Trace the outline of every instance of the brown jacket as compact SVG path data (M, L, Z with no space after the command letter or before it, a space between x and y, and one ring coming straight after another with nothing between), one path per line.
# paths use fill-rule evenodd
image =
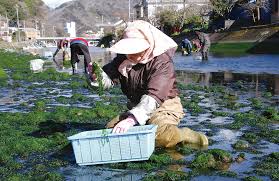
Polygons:
M168 52L162 54L145 64L138 64L132 67L132 69L128 73L128 78L127 78L118 72L118 68L123 61L128 58L124 55L119 55L110 63L104 66L103 69L115 83L118 79L120 82L122 91L128 98L133 104L139 104L140 100L143 95L148 95L152 97L161 105L164 101L175 97L178 95L178 91L176 87L176 77L173 62L171 58L168 54Z

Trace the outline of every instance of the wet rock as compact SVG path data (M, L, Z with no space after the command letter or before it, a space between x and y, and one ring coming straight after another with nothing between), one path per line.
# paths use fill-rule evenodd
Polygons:
M216 164L216 162L213 155L209 153L202 153L198 155L191 164L190 166L194 168L200 169L205 168L215 168Z
M262 114L262 115L268 119L270 119L272 121L279 121L279 112L276 108L272 107L270 107L266 109Z
M254 176L249 176L247 177L246 177L242 180L245 181L262 181L262 180Z
M256 134L252 133L246 133L241 137L250 143L257 143L259 139L259 138Z
M238 141L234 144L232 146L233 148L239 150L243 150L249 148L249 143L246 141L240 140Z
M235 159L236 162L240 163L244 161L245 159L245 154L243 153L241 153L238 155L237 156Z
M224 150L218 149L211 149L213 150L209 150L208 152L213 155L215 160L218 161L222 162L223 163L228 163L232 162L232 159L231 154Z
M228 169L231 162L232 162L232 158L230 154L230 153L220 149L213 149L207 151L209 152L197 154L196 157L191 164L191 167L198 169L209 168L220 170L224 170Z

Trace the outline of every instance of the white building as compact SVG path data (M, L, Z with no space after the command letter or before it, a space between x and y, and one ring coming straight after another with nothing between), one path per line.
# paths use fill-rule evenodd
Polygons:
M76 37L76 23L74 22L69 22L71 23L66 23L65 31L70 34L68 35L71 37Z
M148 19L152 17L157 13L166 8L171 8L176 10L180 10L181 9L186 8L191 5L205 6L210 4L210 0L142 0L141 2L134 7L136 11L136 16L139 20L139 18L144 19Z

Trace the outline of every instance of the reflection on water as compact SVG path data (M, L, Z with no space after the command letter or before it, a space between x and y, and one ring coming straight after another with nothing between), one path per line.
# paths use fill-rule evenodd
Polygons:
M103 180L120 181L138 181L142 179L145 174L145 173L138 171L134 171L115 169L108 169L99 167L91 166L88 166L84 167L70 167L62 169L61 170L62 174L65 175L65 179L67 180L84 181L99 181Z
M199 177L194 177L194 178L190 180L195 181L222 181L220 180L225 181L239 181L242 179L231 178L227 177L215 176L197 176Z
M223 72L212 72L201 73L185 71L178 70L177 73L177 77L178 81L184 83L184 84L197 83L201 85L208 86L213 85L211 84L218 85L226 85L234 83L240 88L244 86L244 87L248 85L250 90L254 90L256 96L259 96L261 92L264 93L264 91L269 91L273 93L274 95L278 96L279 94L279 75L269 74L245 74L241 73Z
M251 55L239 57L210 57L208 62L202 63L201 61L195 60L191 56L187 57L177 53L174 58L175 67L179 70L183 70L203 72L223 72L246 73L253 73L255 74L259 73L274 74L279 74L279 55Z

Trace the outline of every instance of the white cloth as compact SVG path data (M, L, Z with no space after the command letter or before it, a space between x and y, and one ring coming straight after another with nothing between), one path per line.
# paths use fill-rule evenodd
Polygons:
M136 39L145 39L149 44L150 45L148 49L147 49L139 62L139 63L144 64L145 64L152 60L153 58L162 54L169 50L173 50L174 51L169 51L171 55L169 56L173 56L177 47L178 46L174 40L155 27L149 23L145 21L140 20L136 20L136 21L129 23L127 28L125 29L123 37L125 37L121 40L129 39L130 38L136 41L135 42L134 44L128 44L124 46L127 50L137 46L138 46L137 43ZM126 62L129 60L125 60L119 67L118 71L124 76L127 77L127 72L129 72L134 64L133 65ZM121 43L121 45L116 43L114 46L123 46Z
M143 95L141 98L140 103L138 104L129 111L128 112L132 114L136 119L137 122L141 125L145 125L147 121L151 116L151 115L159 106L159 105L156 100L152 97L147 95Z
M108 89L113 87L114 85L113 81L111 80L107 74L106 74L103 70L101 74L102 78L102 82L104 89ZM98 81L94 81L90 83L92 87L99 87L99 85Z

